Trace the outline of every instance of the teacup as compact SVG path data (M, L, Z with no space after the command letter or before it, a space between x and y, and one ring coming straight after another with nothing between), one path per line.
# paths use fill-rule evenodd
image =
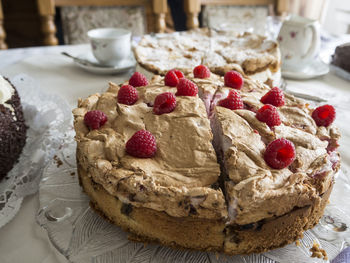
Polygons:
M284 21L280 30L278 37L282 58L282 69L296 71L300 71L306 66L313 60L317 57L319 51L320 45L320 31L318 21L294 15L288 20Z
M123 61L129 57L131 52L131 32L125 29L119 28L99 28L88 31L87 34L90 40L91 45L93 54L98 61L103 65L110 66L116 66L120 65Z

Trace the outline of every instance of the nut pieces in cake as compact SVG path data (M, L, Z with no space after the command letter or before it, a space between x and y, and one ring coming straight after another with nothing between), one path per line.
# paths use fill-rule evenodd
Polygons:
M90 130L98 129L106 123L108 119L104 112L97 110L92 110L94 111L89 111L85 114L84 119L84 124L90 128Z
M124 104L127 105L133 105L138 99L138 94L137 89L130 85L124 85L119 89L117 97L118 103Z
M324 105L316 108L312 113L312 117L318 126L323 126L327 127L332 124L335 119L336 115L336 113L335 108L331 105Z
M173 69L169 71L165 74L164 81L166 86L175 87L178 85L180 79L183 78L184 78L184 74L179 70L175 69Z
M158 115L164 114L165 113L169 113L171 112L175 109L176 105L176 98L173 93L169 92L164 92L166 93L159 94L155 99L153 108L153 112Z
M155 137L148 131L146 130L139 130L127 141L126 146L126 152L130 155L134 157L143 158L149 158L154 156L157 150L156 141Z

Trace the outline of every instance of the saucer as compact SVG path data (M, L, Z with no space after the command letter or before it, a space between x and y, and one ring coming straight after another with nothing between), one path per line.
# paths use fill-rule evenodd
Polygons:
M90 51L87 53L83 53L77 56L77 58L84 60L86 60L91 63L83 63L78 60L74 60L74 63L79 67L85 70L86 71L97 74L116 74L125 72L130 70L136 67L136 61L132 53L131 53L130 57L124 60L120 65L116 66L107 66L100 64L99 63Z
M300 80L302 80L314 78L327 74L329 71L329 65L326 64L318 58L310 63L302 69L299 71L293 71L288 69L288 70L282 68L282 76L285 78Z

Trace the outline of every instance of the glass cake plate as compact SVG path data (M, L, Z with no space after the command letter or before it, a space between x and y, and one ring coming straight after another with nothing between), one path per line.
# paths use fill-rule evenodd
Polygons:
M78 263L87 262L102 263L130 263L151 262L188 263L192 262L209 263L223 262L227 263L240 262L246 263L251 262L267 263L280 262L330 262L322 259L311 258L310 248L316 243L322 248L326 250L329 259L333 259L342 249L350 245L350 216L350 196L346 193L350 193L350 182L349 175L343 170L338 174L330 201L320 222L315 228L304 233L304 237L298 245L293 244L261 254L229 256L217 253L212 253L184 250L177 250L154 244L136 243L128 240L128 234L118 227L109 223L92 210L89 205L89 199L80 186L78 180L76 167L74 134L72 130L67 134L66 141L57 154L57 158L50 163L44 171L39 191L40 207L37 217L37 223L46 230L49 238L55 248L71 262Z

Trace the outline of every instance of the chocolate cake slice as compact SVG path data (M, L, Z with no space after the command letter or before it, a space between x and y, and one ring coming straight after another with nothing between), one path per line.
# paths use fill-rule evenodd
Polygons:
M27 128L25 124L20 99L16 89L6 78L0 76L0 180L2 180L13 167L17 161L20 155L25 144L26 138L26 132Z
M336 47L334 55L332 57L332 64L341 68L350 73L350 43L347 43Z

